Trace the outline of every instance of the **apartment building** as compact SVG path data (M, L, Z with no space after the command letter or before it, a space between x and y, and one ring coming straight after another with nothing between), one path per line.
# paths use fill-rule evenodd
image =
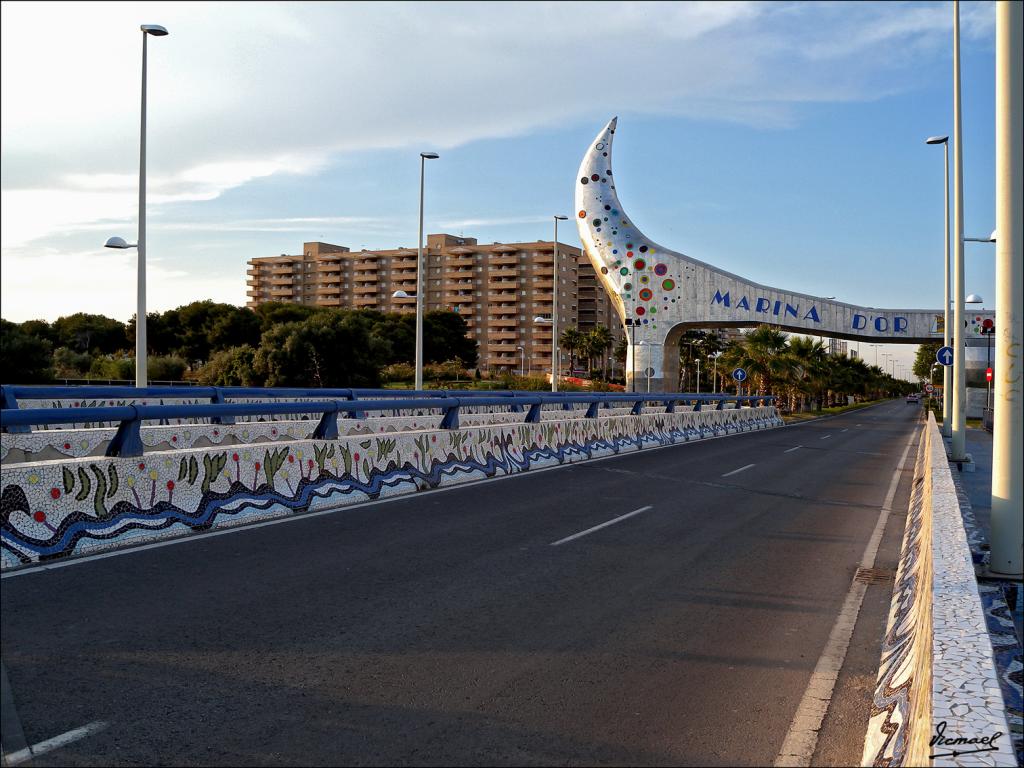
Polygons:
M479 342L479 368L492 371L506 370L545 373L551 371L552 315L554 299L554 244L550 241L480 244L476 239L445 234L429 234L424 252L426 311L447 310L458 312L467 322L469 336ZM406 248L354 252L345 247L321 242L306 242L302 254L250 259L247 272L248 306L253 307L268 301L287 301L321 306L374 309L385 312L415 312L416 272L416 248ZM618 340L623 331L611 303L586 256L577 248L560 243L558 250L558 331L575 326L585 331L600 323L610 329ZM562 372L568 369L569 355L562 349Z

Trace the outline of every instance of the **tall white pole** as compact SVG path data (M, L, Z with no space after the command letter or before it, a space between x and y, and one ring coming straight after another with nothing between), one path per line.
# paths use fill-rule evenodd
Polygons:
M697 378L696 385L696 394L700 394L700 359L699 354L696 358L696 374Z
M559 349L558 330L559 298L558 293L558 276L559 268L558 259L559 255L558 246L558 227L559 215L554 217L553 275L553 291L552 320L552 371L551 392L558 392Z
M948 139L944 144L944 162L945 172L944 176L945 192L945 225L944 229L945 239L944 275L944 325L943 344L948 347L950 343L950 212L949 185L949 144ZM942 434L946 437L950 437L952 433L951 419L952 409L952 373L951 366L943 365L943 415Z
M136 387L142 388L148 385L147 357L146 274L146 122L147 100L147 43L149 34L143 29L141 108L139 190L137 258L137 302L136 325Z
M953 99L954 121L953 131L954 153L954 215L953 226L954 260L954 284L953 365L952 439L950 460L961 461L966 458L966 389L965 366L965 301L963 233L963 174L960 60L959 0L953 0Z
M415 362L414 389L418 391L423 389L423 318L424 298L426 287L424 277L423 254L424 191L424 180L425 158L421 153L421 163L419 209L418 246L417 267L416 296L415 349Z
M1024 480L1021 475L1024 462L1024 373L1021 357L1024 334L1022 327L1024 270L1022 248L1024 236L1024 191L1022 184L1023 144L1021 93L1024 89L1022 31L1024 24L1024 5L1004 0L996 3L996 172L996 333L991 520L991 548L990 571L1020 577L1024 571L1022 544L1024 540Z

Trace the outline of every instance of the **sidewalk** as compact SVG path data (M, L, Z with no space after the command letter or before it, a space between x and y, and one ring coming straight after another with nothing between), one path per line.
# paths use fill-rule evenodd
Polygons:
M968 428L966 438L966 449L975 461L975 472L959 472L955 463L950 465L960 500L965 529L978 575L980 595L985 612L1005 705L1019 764L1024 765L1024 729L1022 723L1022 641L1024 637L1024 588L1019 584L995 580L987 575L991 516L992 436L984 430Z

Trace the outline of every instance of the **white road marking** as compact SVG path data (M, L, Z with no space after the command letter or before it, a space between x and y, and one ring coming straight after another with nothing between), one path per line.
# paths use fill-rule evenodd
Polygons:
M816 665L780 751L774 762L774 766L809 766L815 750L821 725L830 703L836 680L843 664L867 587L854 579L823 651ZM876 524L863 554L859 567L872 569L908 454L918 430L915 428L892 475L887 493Z
M829 439L831 436L831 434L829 434L819 438L820 440Z
M843 433L847 432L849 430L846 428L839 430Z
M602 529L649 510L652 509L652 505L648 505L595 526L552 543L551 546L557 546L579 538Z
M726 477L737 474L755 466L755 464L749 464L735 470L722 474L721 477Z
M94 721L83 726L17 751L4 756L4 764L10 766L17 765L46 753L60 748L106 728L109 723L102 721Z
M799 449L803 447L802 445L799 445L792 448L785 450L784 453L789 453Z

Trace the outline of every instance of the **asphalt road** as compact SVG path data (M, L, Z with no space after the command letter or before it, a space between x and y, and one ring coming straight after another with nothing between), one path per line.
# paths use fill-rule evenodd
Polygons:
M899 401L793 427L650 451L395 500L10 578L2 580L2 656L14 701L4 701L6 721L13 707L28 745L98 720L108 727L33 760L34 765L609 764L765 765L775 760L877 521L892 476L921 411ZM891 584L870 586L814 758L816 763L858 763ZM878 563L894 567L904 516L892 515ZM905 511L913 470L904 473L892 508ZM629 518L558 545L553 543L646 506Z

